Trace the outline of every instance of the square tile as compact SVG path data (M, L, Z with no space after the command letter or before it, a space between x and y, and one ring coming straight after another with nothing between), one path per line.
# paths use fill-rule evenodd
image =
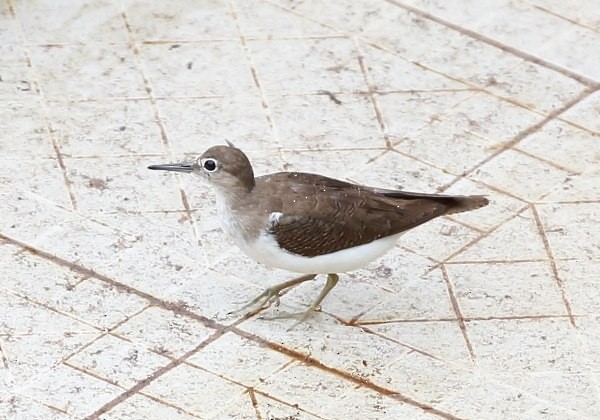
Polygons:
M39 80L40 88L47 99L63 100L138 97L146 97L143 80L133 53L127 45L114 46L99 44L76 44L65 46L38 46L30 48L31 60Z
M0 416L1 416L7 419L48 420L67 420L72 419L72 417L58 409L47 406L24 396L14 395L1 401L0 402Z
M31 157L27 160L23 157L7 158L0 158L0 183L11 187L22 196L34 197L38 200L47 200L66 209L72 209L72 204L63 171L57 159L53 158L41 158ZM20 225L25 221L17 219L14 224ZM28 164L23 164L25 160Z
M525 263L463 264L450 264L446 266L457 297L459 301L463 316L475 318L480 317L499 317L549 315L567 315L566 308L563 302L560 291L551 271L549 262Z
M472 91L456 91L432 92L380 93L375 96L385 123L386 132L395 144L401 139L411 139L414 133L418 133L418 129L424 129L436 121L447 111L474 94ZM453 135L449 131L448 136Z
M338 105L325 95L286 95L270 97L269 105L272 110L274 123L282 146L289 149L326 149L372 147L384 147L385 143L383 134L376 118L372 103L367 96L360 95L336 95L342 104Z
M81 351L65 360L67 365L76 367L87 373L103 379L120 387L127 389L133 387L156 371L170 363L169 359L123 340L109 335L105 335Z
M476 238L480 236L478 232L465 226L445 218L438 218L422 225L403 236L401 242L405 247L421 255L440 261L445 259Z
M585 362L582 358L583 350L578 342L576 330L570 325L569 320L566 318L552 319L553 318L475 321L467 321L467 331L472 343L479 366L490 374L522 374L538 372L559 373L577 372L587 369Z
M365 65L367 69L369 82L374 90L381 91L431 91L440 90L463 89L469 88L469 86L422 67L399 55L372 46L366 43L362 42L360 46Z
M56 2L45 0L35 0L24 2L15 2L15 10L17 17L21 24L27 40L30 44L64 44L97 42L114 43L125 43L129 40L118 2L110 0L90 1L79 2L74 5L67 1Z
M597 280L600 276L600 261L594 260L572 259L574 260L560 260L556 261L558 276L563 283L570 304L572 309L575 314L600 314L600 291L597 284Z
M17 29L19 28L18 23L10 9L8 2L5 2L0 5L0 44L8 45L13 44L18 44L22 43L22 37L20 31Z
M483 139L467 132L450 132L443 122L436 121L426 126L395 145L395 149L453 174L460 175L467 172L494 152L493 148Z
M54 136L63 154L67 156L98 156L148 154L161 154L166 151L162 141L160 131L150 101L128 101L114 101L50 103L47 112Z
M57 156L48 130L46 121L42 106L39 102L35 101L20 101L0 102L0 136L0 152L5 158L10 156L12 160L20 159L43 158L53 158Z
M35 100L36 96L39 92L39 88L31 70L31 66L28 62L27 57L23 48L20 44L14 45L2 45L0 40L0 102L0 107L5 107L4 101L21 100ZM8 41L9 37L4 37L0 28L0 39ZM2 24L2 13L0 8L0 27L5 28ZM14 33L19 33L16 29Z
M505 262L529 259L548 259L548 255L533 214L531 211L527 210L514 217L512 217L494 230L456 255L452 257L451 261L488 261Z
M600 112L600 91L596 91L578 103L561 115L561 118L574 122L596 132L600 132L600 122L597 117Z
M440 117L441 122L451 134L465 131L488 140L490 145L496 146L500 143L511 141L520 133L541 120L543 117L531 111L495 97L489 94L481 92L471 96L450 109Z
M162 44L143 44L140 49L140 59L143 67L152 89L152 94L159 97L222 96L241 94L257 94L256 89L244 51L239 41L207 42L178 44L174 43Z
M517 147L542 158L549 160L574 172L583 172L590 171L598 167L598 162L600 162L600 133L594 134L574 127L565 123L558 121L552 121L547 124L539 131L524 139Z
M117 328L114 333L143 346L157 353L172 357L180 357L197 346L214 332L197 321L183 317L161 308L151 307L132 318Z
M452 31L451 36L447 36L442 45L437 45L424 53L419 59L420 63L454 78L482 87L486 87L500 75L519 65L522 60L515 56L492 46L469 37Z
M60 365L29 386L26 391L29 396L47 405L51 405L68 414L77 418L81 418L91 415L98 408L121 395L124 391L117 387L94 377L87 375L65 365Z
M523 63L498 75L486 85L486 90L517 101L525 106L545 112L551 112L562 107L585 89L584 85L553 70L525 61Z
M162 375L145 387L142 393L157 397L175 407L180 408L191 414L204 418L209 418L217 415L222 409L235 401L245 392L245 388L200 369L184 364L178 366Z
M150 4L144 1L136 0L124 0L122 6L133 31L138 40L144 42L173 41L171 42L237 38L238 34L227 4L216 0L209 0L198 3L194 3L178 0L174 3L167 3Z
M224 144L226 139L230 141L247 152L254 150L265 150L264 142L271 143L272 133L267 121L265 112L262 108L261 101L258 96L234 96L225 98L210 98L166 99L157 101L160 117L165 127L171 146L178 159L182 154L199 155L213 145Z
M354 388L353 384L342 380L336 376L313 367L301 364L295 364L267 379L256 388L292 405L296 404L301 408L305 408L320 416L331 417L338 411L341 404L340 398ZM320 400L317 407L314 403L315 399Z
M563 205L547 204L537 206L554 258L586 258L590 259L597 258L600 254L600 244L595 233L600 225L600 220L598 216L598 204L594 203L582 204L567 204Z
M543 162L513 150L507 150L483 165L473 173L472 178L513 194L525 200L534 201L554 189L565 181L569 173Z
M198 418L191 415L178 408L168 406L157 401L142 395L136 394L127 399L99 417L100 420L127 420L138 417L147 419L158 418L184 420L192 420Z
M234 9L239 21L244 38L257 39L268 39L314 37L339 36L341 33L325 25L322 25L304 17L270 3L262 2L256 2L238 1L234 3Z
M262 382L267 378L274 374L292 360L287 356L231 333L227 333L187 359L187 362L224 377L232 381L252 387Z
M372 324L364 325L367 329L397 342L402 343L413 348L422 353L429 354L431 357L436 358L451 365L470 368L474 365L469 354L464 337L461 331L458 321L422 321L420 322L400 321L398 322L388 322L380 324ZM435 340L431 340L430 337L435 337Z
M313 93L320 90L350 93L357 90L366 90L366 85L358 61L358 55L351 40L344 38L326 38L288 41L271 40L267 41L247 41L253 62L256 67L258 79L266 93ZM272 59L279 56L278 60Z

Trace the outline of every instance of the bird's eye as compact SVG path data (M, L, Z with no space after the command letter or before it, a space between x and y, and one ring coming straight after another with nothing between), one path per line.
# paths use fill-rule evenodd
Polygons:
M208 159L204 159L203 163L202 161L202 166L206 171L210 172L214 172L217 168L217 162L215 159L209 158Z

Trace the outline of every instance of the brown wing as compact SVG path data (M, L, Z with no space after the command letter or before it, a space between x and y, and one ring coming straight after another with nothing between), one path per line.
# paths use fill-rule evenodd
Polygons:
M330 199L325 203L321 203L308 215L299 215L291 208L284 211L282 216L268 227L270 233L274 234L279 245L290 252L309 257L325 254L368 243L380 238L396 234L412 228L445 213L446 206L431 200L390 200L383 197L363 197L359 202L347 199Z
M279 173L264 177L265 185L269 184L272 189L276 183L280 188L278 197L270 197L270 207L283 214L277 219L272 219L267 229L274 235L279 245L290 252L309 257L317 256L368 243L381 238L403 232L441 215L470 210L487 205L487 200L480 196L453 196L433 194L425 194L365 187L334 179L306 173Z

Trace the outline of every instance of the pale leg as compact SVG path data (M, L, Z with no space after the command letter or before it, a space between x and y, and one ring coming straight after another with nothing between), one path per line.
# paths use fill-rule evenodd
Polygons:
M262 307L267 304L272 300L279 301L279 293L284 290L288 288L307 281L314 279L316 276L316 274L309 274L275 285L270 287L266 289L258 296L242 307L235 311L230 312L233 313L237 313L242 311L248 308L253 306Z
M326 284L314 302L310 305L308 309L304 311L296 313L291 313L278 315L270 317L264 317L264 319L276 319L295 318L299 319L287 330L291 330L299 324L307 320L319 307L321 303L328 294L335 286L339 280L339 276L331 272L328 276Z

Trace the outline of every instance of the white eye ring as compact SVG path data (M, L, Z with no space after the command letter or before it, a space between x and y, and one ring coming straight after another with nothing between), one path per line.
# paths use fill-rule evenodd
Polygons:
M212 158L204 158L206 159L201 159L200 164L201 168L205 171L211 173L211 172L215 172L218 168L219 167L218 162L216 159Z

